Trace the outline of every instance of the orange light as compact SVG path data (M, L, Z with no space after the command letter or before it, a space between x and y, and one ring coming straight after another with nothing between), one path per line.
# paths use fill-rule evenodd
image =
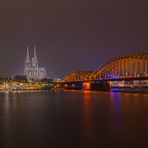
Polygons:
M85 82L84 85L84 89L89 90L90 90L90 82Z

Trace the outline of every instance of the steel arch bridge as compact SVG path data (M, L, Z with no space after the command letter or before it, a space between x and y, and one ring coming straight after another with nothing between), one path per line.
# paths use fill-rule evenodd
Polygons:
M63 80L63 82L69 82L80 81L84 81L89 80L90 76L93 72L94 71L77 71L73 72L67 75Z
M120 56L111 60L97 68L97 70L93 72L90 76L90 80L107 79L113 79L124 78L128 78L147 77L148 75L148 54L137 53L135 54L130 54L122 56Z
M76 71L69 74L63 79L63 82L67 82L82 81L89 81L107 79L112 80L116 79L133 78L141 78L145 77L148 78L148 54L140 53L133 53L131 54L120 56L109 61L102 65L98 67L96 71Z

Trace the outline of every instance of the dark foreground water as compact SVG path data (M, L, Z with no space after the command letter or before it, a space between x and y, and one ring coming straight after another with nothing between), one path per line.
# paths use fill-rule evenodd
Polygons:
M111 92L100 92L78 91L50 91L48 92L12 92L8 93L2 92L0 94L0 148L117 148L148 148L148 94L129 93Z

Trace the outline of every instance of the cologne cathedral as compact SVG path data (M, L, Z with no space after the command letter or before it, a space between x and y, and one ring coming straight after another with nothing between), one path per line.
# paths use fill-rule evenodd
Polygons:
M34 46L34 54L32 58L30 60L30 56L28 46L27 47L27 51L25 59L25 63L24 74L25 76L26 74L27 78L31 78L36 80L40 80L46 78L47 76L46 70L45 67L39 67L38 64L38 60L36 52L36 48Z

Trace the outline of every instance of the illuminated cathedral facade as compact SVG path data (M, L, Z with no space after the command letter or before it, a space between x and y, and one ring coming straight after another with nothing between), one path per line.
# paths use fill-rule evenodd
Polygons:
M32 58L30 60L30 56L28 47L27 45L27 50L25 60L25 62L24 75L28 77L26 78L31 78L36 80L40 80L46 78L47 76L46 70L45 67L39 67L38 62L38 60L36 52L36 47L34 47L34 54Z

